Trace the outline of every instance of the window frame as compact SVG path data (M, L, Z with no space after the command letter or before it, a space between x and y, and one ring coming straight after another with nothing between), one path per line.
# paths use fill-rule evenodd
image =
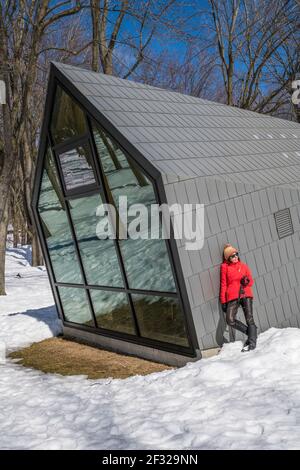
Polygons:
M32 204L35 220L50 278L52 291L58 307L60 317L65 325L73 328L114 338L186 356L195 357L196 351L199 347L182 272L175 239L165 240L168 254L168 258L175 281L176 292L153 291L138 289L129 289L125 275L124 289L105 286L93 286L87 284L71 217L68 200L78 196L83 196L99 192L102 196L105 191L100 166L100 162L96 154L95 144L91 126L92 120L107 133L110 138L119 146L121 150L147 177L152 183L157 203L166 202L166 198L161 174L127 141L101 113L92 106L90 102L77 91L62 74L55 70L50 77L47 99L45 108L38 162L36 169L36 180L38 180L38 188L34 192ZM100 289L121 292L126 292L132 312L134 312L130 293L160 296L173 297L178 298L183 318L189 347L184 347L173 344L141 337L138 326L135 319L136 336L109 330L94 328L65 320L57 286L82 288L86 290L90 309L95 321L95 317L90 296L89 289ZM94 172L98 186L93 185L93 188L81 187L73 192L65 192L64 197L67 208L68 221L70 226L84 282L82 285L56 282L51 265L40 224L36 201L38 199L44 160L47 147L46 142L49 141L58 172L61 185L63 180L57 158L56 151L71 145L85 138L91 146L94 168ZM87 122L88 134L53 146L50 132L51 116L54 104L55 91L57 84L79 105L85 114ZM122 267L122 276L125 271L118 244L116 248L120 267ZM103 200L108 202L106 194Z
M52 147L52 151L55 157L55 159L59 168L60 177L62 184L64 194L70 196L76 196L82 194L82 190L88 192L98 188L99 184L99 181L97 181L97 175L95 169L95 164L94 157L90 140L88 134L80 138L73 139L63 144L65 145L60 144L59 147ZM95 183L77 186L75 188L69 189L67 188L66 184L63 170L60 157L63 154L67 152L75 149L80 146L84 148L85 146L90 153L92 166L92 171L95 179Z

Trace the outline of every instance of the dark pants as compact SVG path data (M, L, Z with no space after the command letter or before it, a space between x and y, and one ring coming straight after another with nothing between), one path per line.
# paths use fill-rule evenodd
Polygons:
M253 298L249 297L239 299L235 299L227 303L226 317L226 321L228 325L240 331L245 334L248 334L248 325L255 325L253 314ZM236 317L238 310L240 304L243 310L247 326L240 321L236 319Z

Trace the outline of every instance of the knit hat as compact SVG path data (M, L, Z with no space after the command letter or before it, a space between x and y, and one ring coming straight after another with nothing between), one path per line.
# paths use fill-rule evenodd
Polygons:
M223 250L224 255L224 259L227 261L232 254L238 252L238 250L231 245L230 244L226 244L224 247L224 252Z

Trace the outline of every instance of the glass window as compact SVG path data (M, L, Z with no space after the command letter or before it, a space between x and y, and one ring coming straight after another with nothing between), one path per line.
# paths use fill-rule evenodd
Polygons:
M93 126L93 133L100 160L106 177L110 200L114 203L119 211L119 196L127 196L127 206L138 203L146 206L150 217L151 211L151 205L156 203L156 199L152 183L140 170L103 131L97 127ZM149 222L147 231L149 234L149 238L145 239L135 239L129 238L124 240L120 239L120 246L130 288L137 289L172 292L176 291L175 283L170 264L165 240L161 239L151 239L150 234L151 225ZM136 216L128 219L128 225Z
M80 324L84 324L88 326L94 326L94 322L90 310L87 297L85 290L80 288L66 287L60 287L58 288L63 308L64 314L66 320L71 322Z
M155 340L184 346L188 346L188 342L185 329L183 315L180 309L179 303L176 298L154 296L150 296L139 294L132 294L132 298L141 334L141 336Z
M130 334L135 334L130 307L125 293L97 290L90 290L93 305L98 327Z
M74 243L68 221L67 217L65 204L62 193L52 155L50 150L48 149L45 160L45 167L43 174L38 204L38 209L42 224L42 228L49 253L55 277L57 282L74 283L83 283L78 260L76 255Z
M88 144L79 145L72 149L60 154L59 157L61 167L66 188L68 191L80 187L92 185L96 185L92 162L92 156Z
M102 200L100 194L96 194L91 196L83 197L70 200L71 215L79 246L81 257L83 263L88 284L117 287L123 287L123 283L118 260L114 242L112 239L102 239L97 237L97 225L101 219L96 214L97 207L102 204Z
M85 134L87 131L85 115L81 109L68 94L63 91L61 87L58 86L56 90L55 99L51 124L51 131L53 140L55 145L63 142L71 138Z

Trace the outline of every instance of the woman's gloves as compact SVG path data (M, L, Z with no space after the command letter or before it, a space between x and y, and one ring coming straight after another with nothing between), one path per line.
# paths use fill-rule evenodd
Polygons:
M241 280L241 282L242 286L246 287L250 282L250 279L246 276L244 276Z
M222 310L225 314L227 310L227 303L223 303L221 304Z

